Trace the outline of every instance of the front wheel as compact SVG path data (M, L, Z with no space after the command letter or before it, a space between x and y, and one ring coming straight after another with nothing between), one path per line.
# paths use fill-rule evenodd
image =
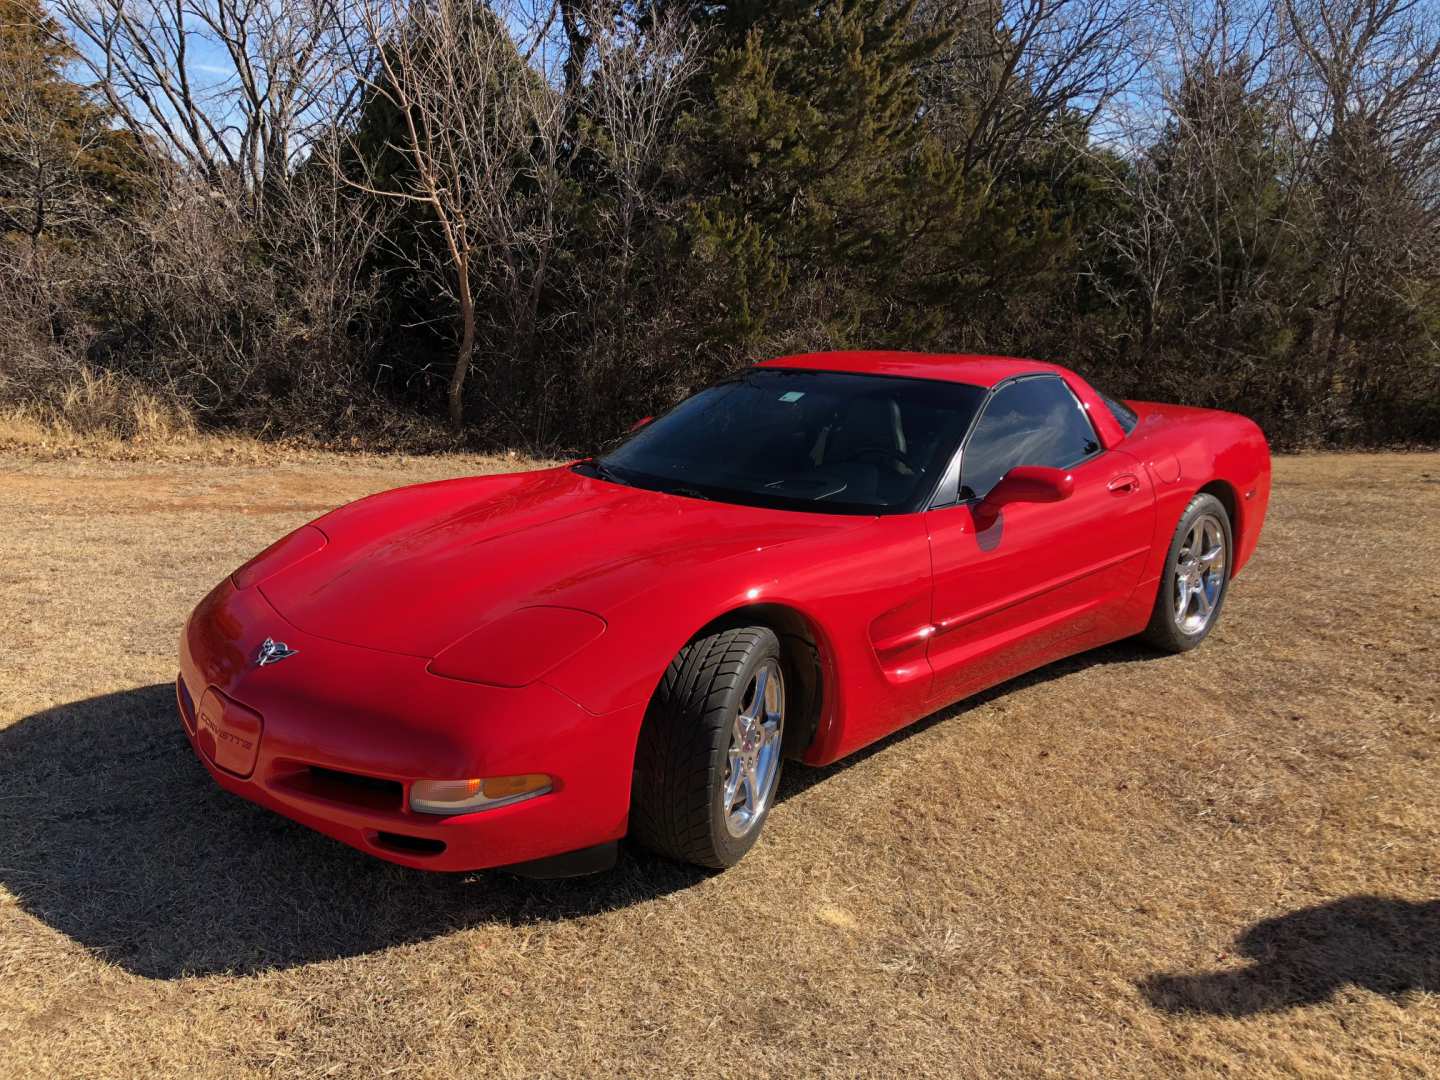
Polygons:
M637 749L630 821L631 834L643 844L669 857L713 868L731 867L754 845L772 804L780 776L786 702L784 669L778 637L767 627L740 627L697 638L682 649L667 668L647 713Z
M1202 493L1193 498L1180 520L1168 551L1150 623L1143 636L1152 645L1169 652L1183 652L1195 648L1204 640L1218 620L1229 582L1233 545L1230 519L1222 503L1212 495Z

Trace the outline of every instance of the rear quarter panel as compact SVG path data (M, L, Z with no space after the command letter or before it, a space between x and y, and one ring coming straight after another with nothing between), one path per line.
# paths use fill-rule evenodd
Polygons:
M1240 572L1254 553L1268 507L1271 483L1271 463L1268 445L1258 425L1244 416L1227 412L1146 402L1127 402L1140 418L1135 428L1120 446L1144 463L1156 488L1156 531L1150 561L1142 584L1153 588L1140 590L1149 597L1160 575L1173 533L1189 502L1200 489L1219 485L1228 491L1235 542L1232 575Z

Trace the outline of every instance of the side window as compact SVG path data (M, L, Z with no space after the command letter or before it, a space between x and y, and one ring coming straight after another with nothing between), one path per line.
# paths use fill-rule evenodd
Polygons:
M1059 377L1043 376L1023 379L999 389L989 401L961 455L961 497L983 497L1012 468L1025 464L1067 469L1100 449L1092 425L1069 388Z

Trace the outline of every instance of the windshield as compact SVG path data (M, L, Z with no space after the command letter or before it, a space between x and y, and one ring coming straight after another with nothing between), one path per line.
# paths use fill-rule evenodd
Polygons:
M755 369L697 393L638 432L610 454L579 468L618 482L702 498L806 510L871 514L914 510L927 497L971 423L984 391L968 384L820 371Z

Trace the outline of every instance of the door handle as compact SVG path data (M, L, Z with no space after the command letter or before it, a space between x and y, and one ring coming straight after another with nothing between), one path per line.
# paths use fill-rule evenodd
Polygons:
M1123 474L1110 480L1107 486L1108 490L1117 494L1127 494L1138 490L1140 486L1138 478L1131 474Z

